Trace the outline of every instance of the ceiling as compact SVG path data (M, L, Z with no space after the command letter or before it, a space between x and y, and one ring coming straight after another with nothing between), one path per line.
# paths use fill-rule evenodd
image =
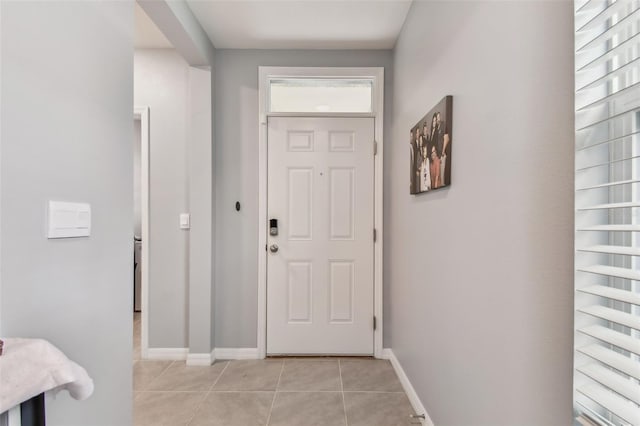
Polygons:
M134 46L137 48L172 48L172 45L143 10L137 2L135 4L135 25Z
M411 5L411 0L234 0L186 0L189 6L216 48L251 49L388 49L393 48Z

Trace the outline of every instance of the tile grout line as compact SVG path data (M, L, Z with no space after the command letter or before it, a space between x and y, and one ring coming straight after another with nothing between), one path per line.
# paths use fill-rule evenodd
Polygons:
M280 382L285 366L285 360L282 360L282 365L280 373L275 389L268 417L265 426L269 426L271 419L272 414L275 401L278 391L278 389Z
M186 422L186 426L187 426L191 425L196 415L206 400L209 393L207 392L202 392L204 395L201 400L194 409L192 414L188 421Z
M348 421L346 408L345 395L343 382L342 377L341 364L341 360L338 360L339 372L340 379L341 393L342 398L343 406L345 421L345 425L348 426Z
M211 393L214 387L218 382L224 373L231 363L231 361L227 361L225 366L220 373L209 389L207 393Z
M200 402L193 411L192 415L186 424L188 426L192 423L196 415L200 409L201 409L207 398L210 394L212 389L219 380L231 362L229 360L216 379L210 387L208 391L204 392L204 396Z
M177 361L171 361L158 375L149 382L145 388L148 388L140 391L147 391L150 386L157 380L167 371L169 370L169 368Z

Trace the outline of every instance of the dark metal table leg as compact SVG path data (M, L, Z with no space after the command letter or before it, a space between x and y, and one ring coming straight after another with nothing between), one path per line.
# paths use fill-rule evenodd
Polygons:
M46 426L45 411L45 396L43 392L41 394L30 399L24 402L20 405L21 417L21 426Z

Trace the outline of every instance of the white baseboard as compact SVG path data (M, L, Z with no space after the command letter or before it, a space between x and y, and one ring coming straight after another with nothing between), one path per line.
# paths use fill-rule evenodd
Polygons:
M414 411L418 414L425 414L425 419L421 421L422 425L427 426L434 426L434 425L407 376L404 371L398 359L397 359L391 348L385 348L382 352L382 358L390 361L402 385L404 390L408 397Z
M188 348L149 348L148 353L146 359L157 360L186 360L188 353Z
M392 350L389 348L384 348L382 351L380 359L390 360L392 355Z
M259 359L258 352L258 348L215 348L213 353L216 360L231 360L254 359Z
M189 353L188 348L149 348L148 355L145 359L156 360L186 360L187 365L211 365L216 360L232 360L255 359L259 359L257 348L216 348L210 353Z
M213 351L210 353L188 353L186 360L186 366L208 366L212 365L215 360Z

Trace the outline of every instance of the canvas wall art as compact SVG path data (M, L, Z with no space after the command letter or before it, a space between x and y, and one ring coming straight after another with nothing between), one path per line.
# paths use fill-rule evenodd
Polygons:
M453 96L446 96L425 115L410 131L410 194L418 194L446 187L451 185L452 157L452 110Z

